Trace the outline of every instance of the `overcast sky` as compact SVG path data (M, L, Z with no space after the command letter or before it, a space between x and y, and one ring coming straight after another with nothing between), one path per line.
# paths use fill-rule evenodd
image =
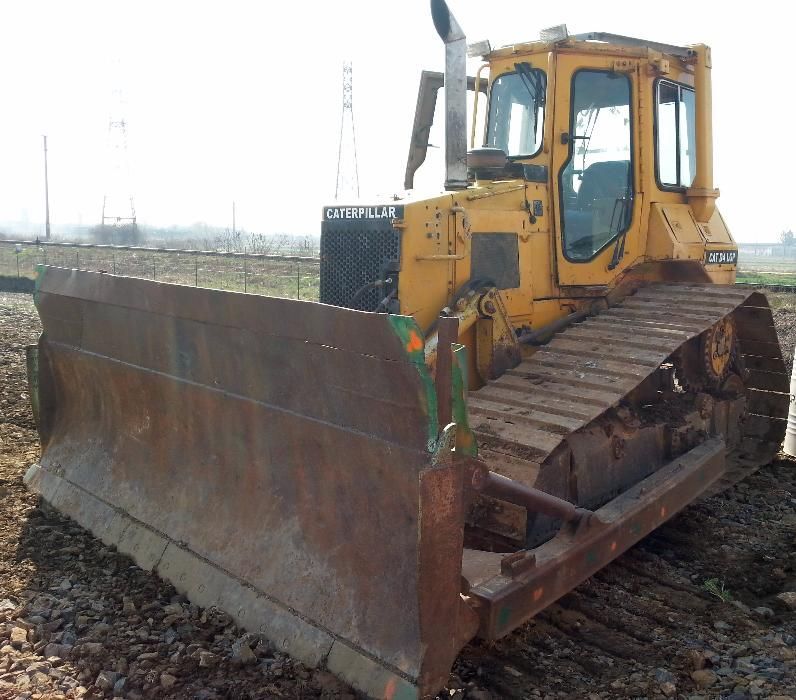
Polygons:
M109 179L105 155L113 89L121 89L125 95L132 187L140 222L158 225L204 223L229 225L233 198L237 203L237 226L260 232L316 233L322 205L334 200L341 104L341 62L353 62L354 110L362 195L372 198L401 190L420 70L443 68L443 49L431 23L427 0L294 2L181 2L161 0L82 2L4 0L0 6L0 81L3 107L0 111L0 221L28 221L27 234L43 231L44 208L41 136L49 135L51 217L55 231L64 223L97 224ZM790 66L790 42L780 37L772 18L781 17L781 4L758 1L748 13L699 2L665 5L613 0L556 2L449 0L470 42L488 37L494 46L536 38L541 28L565 22L571 32L605 31L679 44L705 42L713 47L715 180L722 193L719 204L736 239L744 241L774 240L782 229L794 227L791 161L794 151L789 119L796 113L796 97L777 66ZM415 182L435 192L442 184L441 152L432 150L429 164ZM671 7L682 8L678 15L664 14Z

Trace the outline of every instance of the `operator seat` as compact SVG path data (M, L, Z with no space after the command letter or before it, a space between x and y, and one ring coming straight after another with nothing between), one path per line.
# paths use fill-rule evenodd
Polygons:
M583 173L580 187L578 191L578 208L583 209L591 209L595 200L600 199L620 199L626 197L629 193L629 168L630 164L628 160L598 162L591 164Z
M565 250L569 258L585 260L590 259L596 251L600 249L612 235L606 224L606 219L610 220L617 201L630 196L630 162L626 160L594 162L584 170L574 207L565 209ZM605 227L605 231L600 230Z

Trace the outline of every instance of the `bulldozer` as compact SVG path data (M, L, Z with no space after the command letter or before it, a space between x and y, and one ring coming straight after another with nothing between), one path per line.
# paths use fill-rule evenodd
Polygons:
M789 386L767 299L758 292L734 286L738 249L717 207L712 168L711 52L706 45L676 46L602 33L570 35L562 28L547 30L539 40L493 49L486 42L471 46L444 0L431 0L432 20L445 46L445 73L422 72L406 172L406 193L382 201L323 207L319 302L190 287L86 271L42 267L34 294L44 333L28 356L31 391L42 447L40 462L29 467L25 482L49 503L166 580L198 606L219 606L240 624L306 664L325 667L371 698L430 698L446 685L455 656L474 637L493 641L511 632L584 581L692 502L726 488L770 460L784 439ZM438 95L444 89L445 189L432 197L413 190L414 174L425 159ZM466 74L467 50L484 62L474 77ZM476 135L479 102L484 129Z

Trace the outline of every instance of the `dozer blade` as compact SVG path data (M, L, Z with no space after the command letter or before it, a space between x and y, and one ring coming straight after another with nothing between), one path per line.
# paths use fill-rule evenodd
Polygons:
M423 338L412 318L360 312L313 303L166 284L90 272L42 268L35 298L44 329L32 363L43 456L26 474L27 484L60 510L147 569L154 570L199 605L222 607L247 629L266 635L278 648L311 665L322 665L373 697L406 698L428 695L444 685L457 651L476 633L477 618L460 596L463 526L462 471L449 461L432 462L438 434L436 394L423 359Z

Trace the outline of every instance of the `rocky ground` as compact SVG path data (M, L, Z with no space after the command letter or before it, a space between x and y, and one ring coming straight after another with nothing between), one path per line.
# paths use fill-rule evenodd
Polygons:
M782 459L766 467L730 491L692 506L543 614L498 643L469 645L460 655L443 698L669 698L796 699L796 462ZM24 378L24 346L37 338L38 322L29 295L0 293L0 668L0 698L354 698L355 693L326 672L309 669L272 650L267 643L236 628L221 611L193 607L169 586L102 544L72 522L45 508L22 486L22 474L39 453ZM786 299L775 311L782 333L793 345L796 305Z
M794 348L796 345L796 305L790 296L778 295L773 295L771 301L771 305L786 366L790 371L793 362Z

